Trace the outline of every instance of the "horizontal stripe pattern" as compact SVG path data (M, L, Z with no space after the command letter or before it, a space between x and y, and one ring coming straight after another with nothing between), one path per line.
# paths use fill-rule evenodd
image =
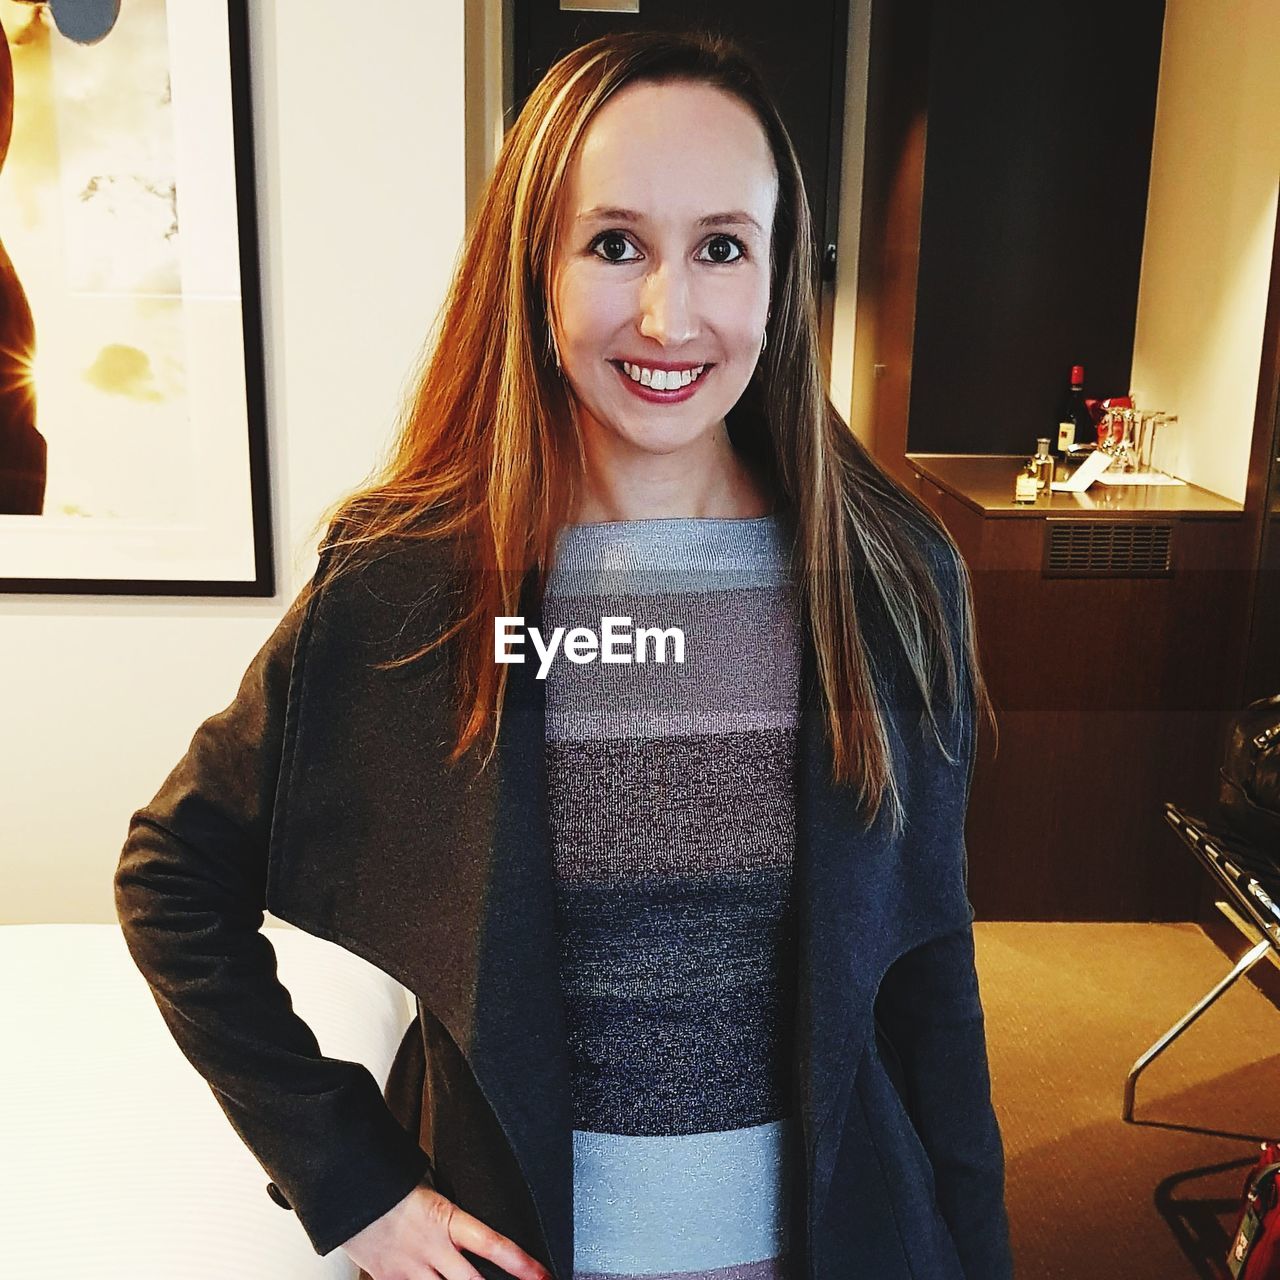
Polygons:
M791 1036L794 951L789 910L790 868L687 878L661 877L637 883L576 881L562 897L562 987L571 1010L569 1041L576 1068L573 1078L575 1122L585 1129L633 1135L687 1134L756 1124L782 1115L787 1098L786 1058L774 1050Z
M782 523L773 516L750 519L695 519L677 518L614 522L567 526L558 540L549 591L561 599L580 597L607 597L621 586L630 598L675 592L688 595L785 585L790 577L787 542Z
M787 1268L787 1259L785 1254L755 1262L736 1264L722 1268L645 1273L645 1280L793 1280L792 1274ZM630 1280L619 1273L589 1272L579 1271L575 1268L575 1280Z
M755 520L658 520L570 526L561 535L543 603L542 632L584 626L599 634L603 617L629 617L631 627L680 628L685 634L685 663L573 663L559 654L546 676L546 751L560 950L573 1086L575 1280L782 1280L786 1276L789 1170L795 1157L788 1051L793 1029L796 949L791 890L795 840L795 745L799 695L800 630L783 523L773 517Z
M791 1139L788 1122L776 1122L724 1133L697 1134L681 1138L639 1138L580 1132L574 1134L575 1198L575 1269L631 1276L663 1271L687 1275L775 1257L785 1249L784 1226L789 1211L784 1163ZM616 1213L617 1204L629 1206L624 1216Z
M732 868L743 873L790 864L794 842L793 778L795 730L791 727L771 731L647 740L619 739L548 745L549 804L556 836L558 875L567 880L605 880L657 874L699 875L725 865L725 849L733 849Z
M685 638L683 662L673 661L673 646L665 646L666 662L654 661L656 642L644 644L646 662L575 664L563 658L553 662L559 693L547 706L547 737L554 742L640 737L651 738L700 733L718 734L780 728L789 722L797 696L799 672L786 665L777 671L775 680L761 683L756 664L743 661L744 655L774 651L799 651L798 625L790 588L774 585L684 596L670 591L632 599L619 592L616 587L609 595L568 600L548 598L544 603L541 633L548 639L555 627L584 627L602 635L604 617L631 618L627 628L679 629ZM627 651L637 656L641 644L637 640ZM534 659L534 650L525 645L526 662Z

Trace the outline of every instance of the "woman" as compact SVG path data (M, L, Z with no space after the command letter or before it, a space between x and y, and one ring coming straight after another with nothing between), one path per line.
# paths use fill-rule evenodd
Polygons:
M467 242L431 353L387 471L335 513L316 576L253 662L232 705L205 723L153 802L135 814L116 878L120 920L171 1029L322 1254L341 1245L370 1278L583 1275L999 1278L1010 1274L1000 1137L991 1106L962 839L977 710L982 705L963 562L932 516L871 461L825 395L816 339L815 250L799 168L781 121L754 71L723 40L636 33L585 44L549 70L508 135ZM374 961L417 995L418 1009L382 1095L364 1068L325 1058L290 1007L259 929L263 908Z

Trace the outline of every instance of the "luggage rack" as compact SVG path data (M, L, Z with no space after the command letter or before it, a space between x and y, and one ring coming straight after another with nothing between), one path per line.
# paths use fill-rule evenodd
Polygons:
M1171 803L1165 803L1165 818L1173 829L1210 872L1216 883L1227 890L1228 899L1215 902L1217 907L1253 944L1228 974L1136 1060L1127 1077L1124 1097L1123 1120L1132 1122L1137 1079L1143 1070L1243 975L1265 956L1280 966L1280 849L1270 858L1238 836L1191 815Z

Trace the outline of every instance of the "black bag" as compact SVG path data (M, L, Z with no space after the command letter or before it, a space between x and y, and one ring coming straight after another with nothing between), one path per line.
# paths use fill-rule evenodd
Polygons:
M1243 837L1280 861L1280 694L1250 703L1236 717L1231 728L1223 764L1219 771L1219 805L1226 820Z

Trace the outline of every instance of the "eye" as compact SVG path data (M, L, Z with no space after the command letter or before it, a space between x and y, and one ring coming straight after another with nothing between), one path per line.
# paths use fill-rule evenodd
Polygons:
M601 233L594 238L589 247L590 251L598 256L603 256L595 252L597 247L608 243L625 246L630 243L622 232L615 230L608 230ZM609 262L626 262L638 260L634 258L622 258L607 256L603 259Z
M717 265L730 265L746 257L746 249L744 243L736 237L728 234L717 234L709 239L705 248L714 249L715 256L699 260L709 261ZM638 261L639 257L628 257L614 256L609 249L603 255L597 251L608 244L625 252L625 247L632 244L626 234L619 230L612 229L601 232L593 239L588 247L590 252L608 262L618 263ZM730 257L722 256L725 246L731 246L736 252L736 256Z
M732 245L737 251L737 256L732 258L716 257L711 260L724 266L738 261L746 256L745 246L739 238L726 234L718 234L708 241L708 248L714 245L720 247L725 244Z

